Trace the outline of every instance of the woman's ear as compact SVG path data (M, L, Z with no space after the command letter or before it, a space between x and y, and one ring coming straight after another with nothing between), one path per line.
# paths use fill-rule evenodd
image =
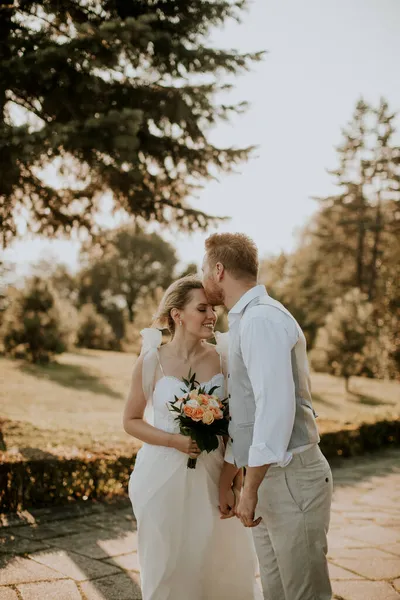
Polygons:
M172 308L170 312L170 315L174 321L176 325L178 325L180 320L180 311L176 308Z

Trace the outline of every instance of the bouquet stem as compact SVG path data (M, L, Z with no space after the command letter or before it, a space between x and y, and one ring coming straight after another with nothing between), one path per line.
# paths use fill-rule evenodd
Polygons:
M191 469L195 469L196 467L197 462L197 458L189 458L187 464L187 468Z

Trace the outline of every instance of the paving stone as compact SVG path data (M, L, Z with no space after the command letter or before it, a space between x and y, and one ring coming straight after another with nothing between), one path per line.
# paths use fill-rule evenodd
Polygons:
M389 497L382 492L382 490L374 491L370 493L366 494L362 497L362 503L368 505L370 508L375 509L379 512L380 508L384 507L398 509L398 499Z
M355 548L370 547L367 543L360 540L353 539L342 535L342 530L338 530L336 531L331 531L328 535L328 554L336 550L344 548Z
M372 545L381 545L394 543L400 540L400 529L390 529L377 525L350 525L346 530L346 537L353 538L364 541Z
M335 594L344 600L400 600L400 595L386 582L354 581L333 581L332 586Z
M358 575L340 567L332 563L328 563L329 571L330 576L331 580L362 580L363 578Z
M393 579L400 576L400 562L397 557L388 554L379 550L373 548L371 549L347 549L339 550L340 555L333 558L335 564L352 571L367 578L376 580L385 579Z
M128 554L137 549L137 533L133 532L125 533L119 536L109 532L96 530L87 534L80 534L53 539L49 540L49 545L59 548L74 551L94 559L100 559L107 558L123 554Z
M48 526L52 529L58 532L58 535L62 535L69 534L73 535L79 533L91 531L91 527L86 524L87 517L80 517L82 518L64 520L58 521L52 521Z
M400 542L393 544L388 544L381 548L383 550L391 553L400 556Z
M0 587L0 596L1 600L19 600L18 596L16 591L10 588L6 587Z
M137 552L133 552L126 555L117 556L105 562L111 565L115 564L125 570L132 571L140 571L138 556Z
M45 549L46 545L39 540L30 540L19 538L12 534L7 532L7 533L0 535L0 553L15 554L24 554L38 550Z
M22 584L17 587L21 595L23 600L82 600L82 597L75 583L69 580L63 580L59 581Z
M85 596L86 600L141 600L142 596L141 597L139 578L135 573L124 573L88 582L81 583L81 589Z
M32 560L49 567L76 581L82 581L113 574L121 571L114 565L103 562L86 557L71 551L57 550L56 551L43 553L37 553L29 556Z
M12 534L18 538L22 538L37 541L44 540L53 537L58 537L60 534L58 530L48 525L28 525L26 526L16 527L8 530L8 533Z
M0 571L0 585L8 585L45 580L52 580L66 578L62 574L26 558L14 557Z

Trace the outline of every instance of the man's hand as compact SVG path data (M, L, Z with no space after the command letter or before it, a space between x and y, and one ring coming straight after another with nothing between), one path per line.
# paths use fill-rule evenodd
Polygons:
M232 487L228 488L221 486L219 492L219 508L221 515L221 519L227 519L236 515L234 510L236 502L236 498Z
M255 511L257 504L258 499L257 492L251 492L245 489L243 489L239 502L235 512L237 516L245 527L256 527L261 522L262 518L260 517L254 521Z

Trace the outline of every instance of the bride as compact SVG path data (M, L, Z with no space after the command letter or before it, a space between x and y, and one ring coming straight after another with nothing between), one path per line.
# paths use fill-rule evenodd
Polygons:
M224 459L225 447L221 438L219 448L209 454L200 452L195 442L182 434L166 404L182 393L182 377L186 377L190 369L207 389L218 386L214 393L225 398L225 379L222 359L215 347L206 341L213 337L216 314L207 301L201 282L195 277L185 277L173 283L166 292L160 305L156 321L160 326L168 326L172 340L161 347L161 332L155 328L142 330L143 343L142 352L135 365L124 415L124 427L126 432L144 443L137 456L135 467L130 479L129 493L138 525L138 550L141 573L143 600L252 600L256 598L254 550L250 532L236 518L221 520L218 508L219 479ZM188 456L197 457L196 469L187 469Z

